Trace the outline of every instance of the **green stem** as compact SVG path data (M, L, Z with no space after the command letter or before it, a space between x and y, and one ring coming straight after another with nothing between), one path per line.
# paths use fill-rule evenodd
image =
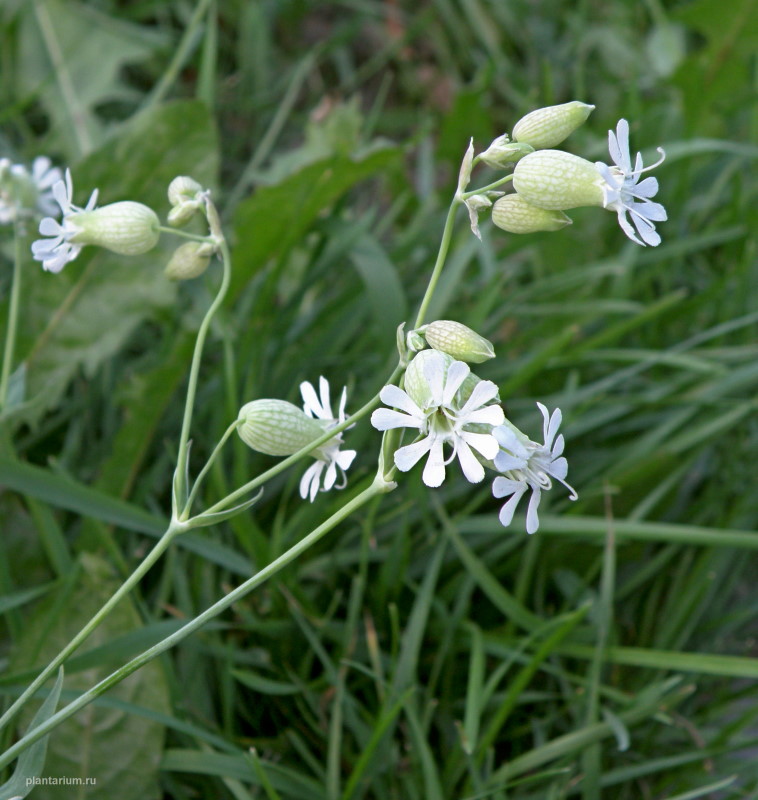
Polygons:
M355 413L350 416L342 423L332 428L320 437L286 458L273 467L242 486L208 509L204 513L215 513L225 509L270 479L306 456L339 433L357 422L380 404L379 392ZM383 386L393 382L401 375L404 370L402 366L398 365Z
M0 757L0 769L8 764L33 743L47 734L65 720L116 684L161 654L186 638L274 575L315 544L339 523L374 497L395 488L378 477L366 488L300 541L268 565L191 621L157 644L142 653L117 670L23 737Z
M435 265L422 301L414 324L414 328L418 328L422 325L446 259L453 231L455 214L461 201L456 197L452 201L447 215L442 237Z
M478 189L463 193L459 196L462 200L466 200L472 196L496 189L506 183L512 181L513 177L513 174L509 174L492 183Z
M0 410L5 408L7 401L10 377L15 349L15 345L18 323L18 315L20 298L22 248L22 225L17 219L14 228L14 264L9 305L7 325L7 332L3 355L2 372L0 376Z
M208 330L212 319L223 300L229 287L231 276L231 262L229 250L225 240L221 237L219 245L221 251L223 266L223 275L221 284L215 299L209 308L199 328L194 350L191 366L178 452L176 478L177 485L175 495L182 505L187 489L185 484L186 476L186 463L190 429L196 393L200 363L203 349ZM216 227L212 224L212 234L217 235L213 228ZM216 217L214 208L212 216L215 221ZM208 211L213 209L209 202Z
M61 96L61 108L65 108L68 115L80 155L87 155L94 147L87 123L87 114L86 109L75 88L70 69L70 62L62 50L57 34L55 21L51 17L47 3L36 1L34 5L35 17L52 66L52 72L57 80Z
M168 93L197 43L199 30L205 15L212 0L199 0L181 39L175 50L174 57L158 83L143 103L142 110L152 107L162 101Z
M206 235L195 234L189 233L179 229L167 226L158 226L158 230L163 233L174 235L183 238L198 242L216 244L216 241L214 237Z
M145 558L114 594L68 644L48 665L6 711L0 719L0 730L15 716L22 706L44 683L47 679L89 636L127 593L131 590L156 562L167 548L176 534L184 528L172 523Z
M240 424L240 420L235 420L227 429L215 447L209 458L196 479L185 506L180 517L181 522L188 520L192 505L202 482L227 440Z

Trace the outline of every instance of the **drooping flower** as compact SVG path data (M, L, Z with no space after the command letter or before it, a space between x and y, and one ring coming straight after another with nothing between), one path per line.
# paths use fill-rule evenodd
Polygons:
M346 484L346 471L351 465L357 453L353 450L339 450L343 442L341 432L311 453L316 458L316 462L308 468L302 477L299 488L302 499L308 497L312 503L319 490L327 491L334 487L341 490ZM333 415L330 398L330 388L327 379L322 376L319 380L319 396L310 382L304 381L300 385L304 413L311 418L319 420L325 432L346 421L346 390L343 386L337 417ZM338 473L342 473L340 483L336 485Z
M493 433L501 448L494 460L496 468L503 474L495 478L493 485L493 495L498 498L510 496L509 500L502 507L499 516L500 522L506 527L510 524L519 501L529 488L532 492L527 512L526 529L530 535L539 528L538 510L542 491L552 489L552 479L556 479L569 490L571 500L577 500L577 493L566 481L568 466L566 458L562 456L564 448L564 439L562 435L557 435L562 419L561 409L555 409L551 415L543 404L537 403L543 418L543 444L532 441L509 423L496 428Z
M481 424L490 430L504 421L504 415L500 406L492 402L497 396L498 388L492 381L478 381L466 399L462 388L471 371L468 365L436 351L426 351L418 354L414 360L421 364L424 383L423 392L407 392L394 385L385 386L380 393L381 400L394 409L384 408L373 411L371 422L380 431L404 427L418 429L420 439L397 450L394 455L394 463L400 471L409 471L424 455L429 454L422 477L426 486L439 487L445 479L445 467L457 457L465 477L475 484L483 479L485 470L474 454L475 449L484 459L492 460L499 450L497 441L491 432L480 432L471 429ZM445 444L453 450L446 459L444 452ZM406 372L406 385L413 365L413 361Z
M96 206L98 190L93 191L86 206L82 208L73 205L73 184L70 170L66 169L65 182L59 179L52 187L53 196L63 215L62 224L52 217L46 217L40 222L39 231L42 235L50 238L36 240L32 245L34 259L41 261L44 269L56 273L60 272L66 264L74 260L79 254L84 244L74 243L71 241L80 231L74 220L77 213L85 211L92 211Z
M637 244L657 246L661 240L660 235L656 232L654 222L667 220L667 215L663 205L650 201L658 192L658 180L652 176L640 180L640 176L660 165L666 157L662 148L657 148L661 157L656 163L648 167L644 167L641 153L637 153L633 169L629 146L629 125L626 119L620 119L615 132L609 131L609 152L615 166L609 166L601 162L596 162L595 166L605 182L601 185L604 197L604 207L617 212L619 224L627 236ZM634 224L634 228L627 218L627 213ZM635 235L635 227L640 239Z

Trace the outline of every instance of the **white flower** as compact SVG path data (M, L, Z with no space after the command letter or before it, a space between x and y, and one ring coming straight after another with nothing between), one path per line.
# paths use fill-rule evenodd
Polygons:
M57 210L52 188L57 182L62 182L63 174L59 168L51 166L51 160L45 156L39 156L32 162L32 179L38 191L37 205L42 214L55 214Z
M8 224L14 221L18 215L29 215L38 210L45 214L55 213L56 207L53 201L51 187L54 183L62 178L62 172L56 167L51 167L51 160L43 155L33 161L31 174L23 164L12 164L8 158L0 159L0 224Z
M498 404L486 405L497 396L498 388L492 381L479 381L466 401L461 405L458 392L471 370L463 361L452 361L446 371L447 362L443 354L435 353L425 360L423 371L429 390L429 399L422 408L403 390L393 385L385 386L380 393L381 401L401 411L384 408L374 411L371 419L373 426L382 431L403 427L417 428L422 438L397 450L394 455L395 466L402 471L409 471L426 453L430 453L423 472L423 481L429 487L439 487L445 479L445 466L457 457L466 478L475 483L483 479L485 470L472 451L477 450L483 458L491 460L498 452L498 443L491 433L480 433L466 429L472 425L498 426L504 421L503 411ZM452 454L446 460L443 450L445 443L452 447Z
M352 463L356 455L356 450L340 450L342 439L341 432L311 453L318 460L306 470L302 477L299 488L302 499L308 497L312 503L319 490L327 491L334 487L337 480L338 470L342 473L342 480L335 488L340 489L346 485L346 471ZM319 397L310 382L301 382L300 389L303 401L303 410L309 417L321 420L326 431L345 421L346 388L343 388L337 417L333 416L330 399L330 391L328 381L323 377L319 378Z
M640 176L663 162L665 154L662 148L657 148L662 157L652 166L644 168L641 154L637 152L634 169L632 167L629 146L629 124L624 118L617 123L616 134L609 130L609 152L615 166L610 166L597 161L595 165L603 179L604 207L617 212L620 226L630 239L640 245L658 245L661 240L660 236L655 230L654 221L663 221L668 218L663 205L651 201L658 191L658 181L653 177L648 177L640 181ZM636 236L632 226L627 218L628 213L642 241Z
M506 527L510 524L519 501L529 488L532 492L527 513L526 529L529 534L534 533L539 527L538 510L542 490L552 489L552 478L556 479L569 489L571 501L577 499L576 491L565 481L568 467L566 459L562 455L565 441L562 435L556 437L562 418L560 409L555 409L551 416L544 405L537 403L543 417L543 431L544 445L532 441L512 427L504 425L495 429L493 433L502 448L494 460L496 468L505 475L495 478L492 489L494 497L501 498L510 495L509 499L501 509L499 516L500 522Z
M53 197L63 213L62 224L52 217L46 217L40 221L39 231L43 236L52 237L48 239L39 239L32 243L32 251L35 259L41 261L44 269L56 273L60 272L66 264L77 257L83 245L71 241L80 231L76 223L76 215L80 212L94 210L99 190L94 190L86 206L82 208L73 205L73 186L70 170L66 169L65 181L59 180L52 187Z

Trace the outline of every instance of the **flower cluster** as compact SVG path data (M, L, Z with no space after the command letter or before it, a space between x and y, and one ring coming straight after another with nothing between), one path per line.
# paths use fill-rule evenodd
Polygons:
M615 131L608 131L609 151L612 165L590 161L560 150L552 149L585 121L595 106L574 102L538 109L528 114L514 126L512 143L507 136L498 137L478 158L491 166L501 167L515 161L512 177L514 193L499 198L491 207L494 225L513 233L557 230L572 222L564 211L583 206L598 206L616 212L619 224L626 235L637 244L656 246L662 241L653 224L668 219L664 207L651 199L659 192L656 178L641 176L663 163L665 152L659 147L660 158L652 165L645 168L641 154L637 152L633 165L629 143L629 123L624 119L619 120ZM473 196L465 199L471 215Z
M500 512L500 520L505 527L510 524L520 499L530 488L532 493L527 514L527 532L532 533L538 529L539 522L537 512L543 490L550 490L553 478L564 484L570 491L570 499L576 500L576 492L565 481L568 469L567 460L563 457L564 439L558 432L562 413L557 409L550 416L544 405L537 404L544 418L543 444L533 442L507 419L498 402L498 390L493 382L480 379L472 374L468 365L449 354L435 349L426 349L417 353L407 368L404 389L394 385L384 386L379 397L390 408L381 408L373 412L371 422L380 431L407 428L418 431L415 440L394 450L394 465L401 472L408 471L428 454L421 478L427 486L435 488L442 484L446 476L446 467L457 458L464 476L472 483L483 481L486 467L498 472L491 487L495 498L510 497Z

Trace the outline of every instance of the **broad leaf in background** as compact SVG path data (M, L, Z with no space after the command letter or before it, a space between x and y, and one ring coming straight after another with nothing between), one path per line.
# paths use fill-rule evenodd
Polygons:
M237 289L270 259L281 257L288 249L301 240L319 215L327 213L333 204L356 184L397 165L401 155L400 149L395 147L382 147L363 156L338 155L315 162L293 174L278 184L258 188L252 197L240 203L235 216L235 230L237 241L233 254L235 265L233 284Z
M72 800L107 797L111 800L150 800L159 796L158 769L164 742L164 727L145 717L130 714L121 709L91 704L56 729L50 737L44 776L96 778L96 785L68 787L66 797ZM35 612L30 616L13 658L12 670L27 669L45 663L56 654L111 595L119 584L106 563L91 554L85 554L80 558L81 571L77 577L75 589L62 600L60 596L43 601ZM160 665L153 661L109 691L108 696L135 706L161 712L168 711L168 694ZM125 598L88 639L88 650L99 647L120 636L141 626L140 619L130 600ZM106 676L118 663L104 663L66 676L65 689L86 690ZM36 787L34 797L39 800L61 800L61 787L54 785Z
M51 118L55 143L73 160L89 153L101 144L105 128L95 113L95 107L108 101L133 99L134 92L118 79L123 65L146 60L164 43L166 37L154 29L139 26L107 16L87 5L59 0L36 0L21 5L21 32L17 74L23 90L38 97Z
M90 246L59 274L45 273L31 258L25 273L19 354L27 363L27 403L12 410L15 417L31 423L56 406L70 380L81 370L90 377L103 361L119 350L135 329L175 302L176 286L163 276L163 269L179 239L165 235L156 249L139 257L124 258ZM215 131L204 105L191 101L174 103L138 115L73 171L76 199L99 187L101 204L130 199L148 204L164 219L168 210L167 185L177 175L190 174L205 185L214 184L218 157Z
M39 778L44 768L50 733L36 742L20 755L14 772L10 779L0 789L0 800L6 800L26 797L34 787L34 783L27 782L34 778ZM49 719L55 712L63 683L64 669L60 667L56 681L49 693L32 720L26 733L30 732L36 727Z

